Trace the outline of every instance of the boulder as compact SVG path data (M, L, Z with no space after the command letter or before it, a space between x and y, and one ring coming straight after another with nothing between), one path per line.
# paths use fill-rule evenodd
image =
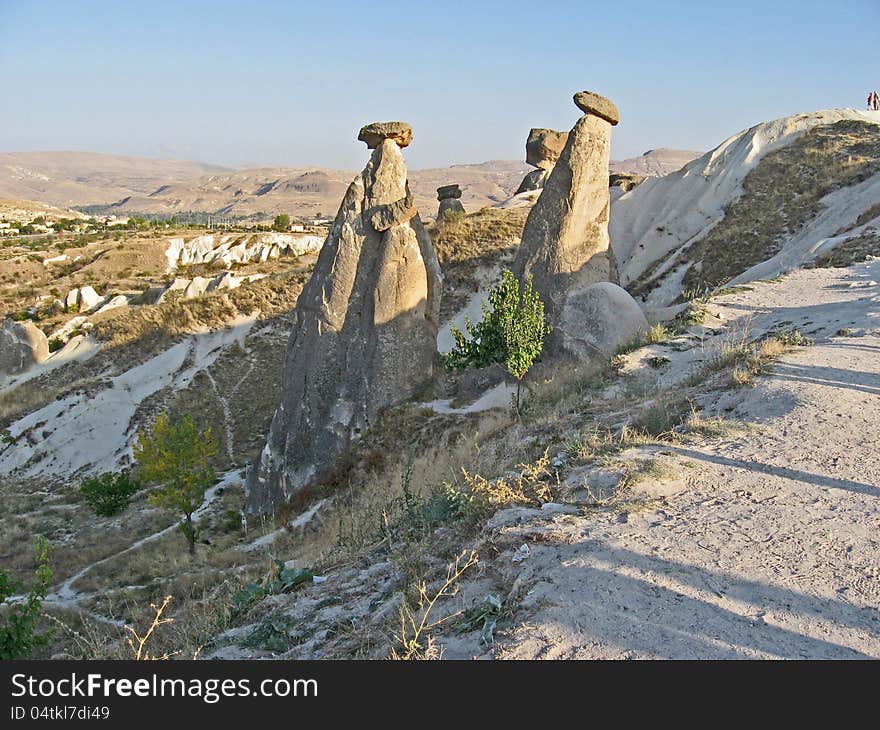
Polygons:
M353 442L375 422L381 410L411 397L420 383L431 376L435 355L442 279L433 246L417 213L412 215L405 164L396 133L374 138L380 125L367 125L359 136L375 148L367 165L349 186L312 274L298 299L293 329L284 360L281 401L273 417L267 442L246 480L247 508L252 513L270 510L321 480ZM405 146L411 138L411 128L401 124L409 132L400 139Z
M69 312L77 310L79 306L79 290L80 289L76 288L69 291L65 299L65 310Z
M441 186L437 188L437 198L439 202L447 199L458 199L462 197L462 192L459 184L451 184L449 185Z
M124 295L118 295L113 297L97 310L96 314L98 314L118 308L128 306L128 298Z
M197 298L204 295L207 291L212 279L200 276L196 276L184 287L183 299L190 299Z
M80 311L89 311L104 302L103 298L90 286L85 286L80 289L79 296L79 307Z
M528 275L533 275L535 288L544 301L547 317L554 330L547 344L549 354L560 349L563 336L559 319L567 300L599 282L617 281L616 267L609 244L608 223L610 205L609 172L611 125L604 118L590 113L578 120L569 134L565 147L545 182L543 191L528 216L513 271L521 279Z
M557 321L561 337L561 348L567 354L579 360L587 360L598 357L609 357L615 354L620 347L648 331L649 324L639 304L621 287L610 282L600 282L574 293L567 298Z
M576 92L573 98L576 106L586 114L596 116L606 121L614 127L619 123L619 112L615 104L608 99L593 92L587 91Z
M377 149L383 141L387 139L393 140L399 148L406 148L413 140L413 131L411 126L404 122L392 121L390 122L375 122L361 128L358 137L358 141L365 142L369 149Z
M49 356L48 339L42 331L29 321L17 322L8 318L0 329L0 375L14 375L24 372L34 365L43 361Z
M542 170L551 170L555 164L565 146L569 133L542 128L532 128L526 142L526 162Z
M438 201L440 201L436 218L437 222L442 222L448 213L465 214L465 209L459 200L462 196L462 192L458 184L451 184L443 186L437 188L437 195Z

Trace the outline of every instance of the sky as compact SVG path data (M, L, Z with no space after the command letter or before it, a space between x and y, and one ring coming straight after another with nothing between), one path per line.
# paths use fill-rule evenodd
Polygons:
M621 122L613 131L612 156L619 160L659 147L706 150L755 123L800 112L833 107L864 108L868 91L880 87L880 0L693 2L624 0L615 2L423 1L261 0L239 1L0 0L0 151L73 150L202 161L235 166L319 166L356 169L366 161L366 147L356 141L358 128L371 121L400 120L412 123L416 138L405 154L412 169L499 159L521 159L530 127L569 129L580 116L570 97L586 88L611 98L620 108Z

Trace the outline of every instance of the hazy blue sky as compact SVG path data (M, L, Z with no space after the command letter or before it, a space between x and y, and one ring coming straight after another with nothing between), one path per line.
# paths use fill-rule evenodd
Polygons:
M530 126L569 129L579 114L570 100L574 91L590 88L617 102L623 119L614 132L613 156L623 159L654 147L709 149L731 134L760 121L802 111L841 106L864 108L868 90L880 87L880 0L721 2L573 2L337 1L163 2L0 0L0 151L70 149L243 164L316 165L356 168L366 159L364 146L355 140L359 126L373 120L401 119L413 123L416 139L406 154L412 168L521 157Z

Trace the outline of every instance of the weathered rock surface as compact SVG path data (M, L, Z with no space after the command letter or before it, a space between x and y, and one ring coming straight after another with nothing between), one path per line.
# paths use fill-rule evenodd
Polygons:
M579 359L586 360L599 356L606 357L613 356L620 346L629 342L649 330L649 324L638 303L624 289L610 282L601 282L592 285L581 291L574 292L565 302L557 323L561 336L563 350Z
M98 314L122 307L128 306L129 302L127 297L124 295L117 295L110 299L97 310L96 314Z
M21 373L27 370L32 366L41 362L49 356L48 340L44 333L30 321L17 322L8 318L0 329L0 375L12 375Z
M447 213L464 214L465 210L459 199L463 194L458 184L451 184L449 185L441 186L437 188L437 197L440 202L438 208L436 219L439 223L445 219Z
M518 195L522 193L541 190L555 164L566 145L569 133L543 128L532 128L526 142L526 162L538 168L525 176L514 194Z
M542 189L549 174L548 170L542 169L537 169L528 173L523 179L515 194L516 195L526 192Z
M106 298L99 295L92 286L85 286L81 288L75 288L69 291L65 298L63 306L66 312L80 311L84 312L96 309L102 306L105 302Z
M575 105L586 114L596 116L608 122L613 126L618 124L620 119L618 110L615 104L608 99L593 92L587 91L576 92L573 98Z
M79 296L79 305L80 311L88 311L103 303L103 298L99 295L92 286L85 286L80 289Z
M547 177L540 197L530 212L523 232L522 241L513 270L521 278L532 274L536 289L544 300L547 317L555 329L548 342L548 351L557 353L562 349L565 338L560 317L569 300L579 302L579 295L593 284L617 280L616 268L609 245L608 224L610 203L609 172L611 126L607 120L593 114L585 114L573 127L558 161ZM591 101L591 108L601 106Z
M442 279L433 246L417 214L409 216L407 169L395 136L389 134L378 141L369 163L348 188L312 275L299 298L294 326L285 359L282 398L273 418L267 443L247 478L247 509L252 512L267 511L318 481L348 447L374 422L382 409L410 397L418 385L431 374L435 353ZM372 131L379 125L367 125L360 135L372 141Z
M625 192L627 192L645 181L647 176L635 173L610 173L609 178L609 187L619 187Z
M174 292L179 292L182 299L192 299L197 298L217 289L225 289L230 290L235 289L248 282L258 281L268 275L259 273L240 277L235 275L231 272L226 272L212 278L196 276L192 278L180 277L174 279L165 289L158 292L154 301L155 304L160 304L168 300Z
M448 214L464 214L466 211L460 201L454 198L448 198L440 201L440 202L436 219L439 222L445 219Z
M567 141L569 133L543 128L532 128L526 142L526 162L542 170L551 170L555 164L563 150Z
M384 140L389 139L397 143L399 148L406 148L413 140L413 131L411 126L404 122L392 121L390 122L375 122L361 128L358 137L358 141L366 142L368 149L376 149Z

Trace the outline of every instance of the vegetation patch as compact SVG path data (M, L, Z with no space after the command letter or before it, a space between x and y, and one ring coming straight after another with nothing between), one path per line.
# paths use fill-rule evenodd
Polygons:
M724 217L708 234L678 253L670 268L687 267L682 287L693 290L711 290L780 252L785 239L795 235L821 211L821 198L836 190L858 184L880 171L880 130L877 125L853 120L845 120L833 124L814 127L789 144L768 153L744 178L742 194L724 209ZM643 298L661 282L648 271L628 288L630 293Z
M479 286L476 275L479 269L496 265L506 256L514 253L520 242L528 211L524 209L499 209L485 208L477 212L460 216L452 216L428 229L444 274L444 295L441 305L441 319L448 319L466 303L470 293L477 293Z

